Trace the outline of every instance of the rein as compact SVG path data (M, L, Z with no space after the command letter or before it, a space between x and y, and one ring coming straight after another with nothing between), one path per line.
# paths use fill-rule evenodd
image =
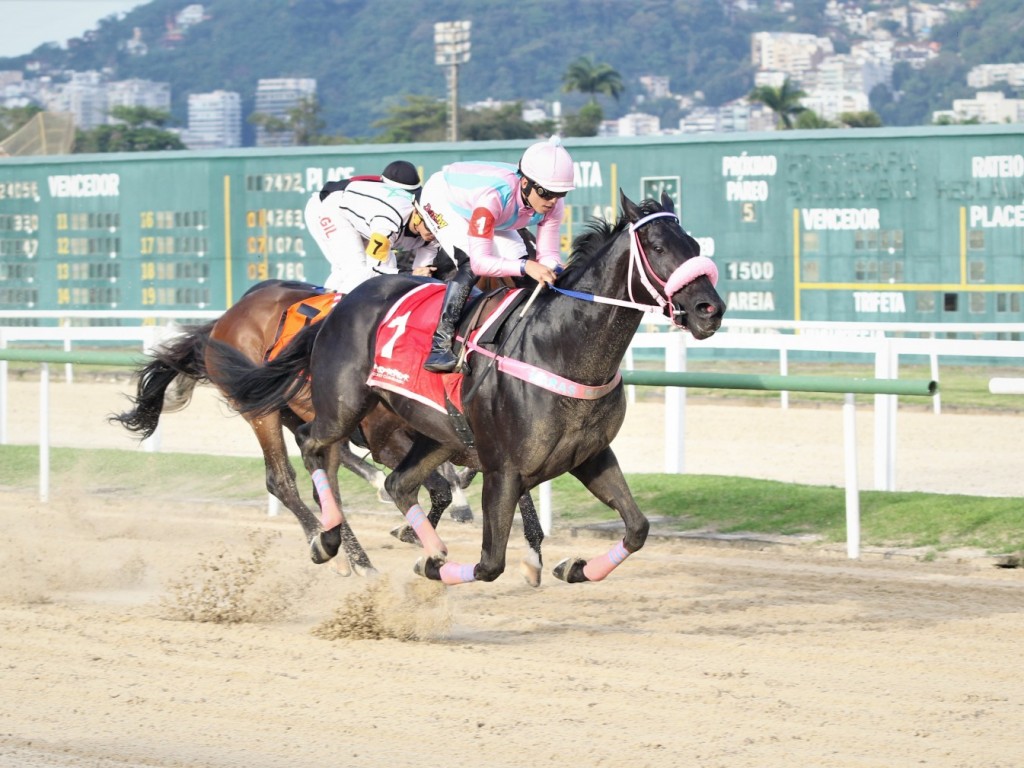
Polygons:
M663 217L679 218L673 213L664 211L646 215L630 225L630 274L636 269L642 283L657 304L644 304L634 301L631 280L629 284L629 301L550 286L560 294L581 300L635 309L646 312L665 312L675 326L683 327L676 319L671 307L671 299L674 294L703 274L716 286L718 278L717 266L708 257L696 256L686 260L665 280L661 279L650 264L640 240L638 229L652 220ZM480 378L464 399L470 399L488 371L496 364L499 371L563 396L588 400L600 399L613 390L622 381L621 372L617 372L609 382L595 386L578 383L528 363L500 355L502 345L493 353L467 338L463 353L474 352L489 358L489 362ZM531 300L517 317L512 330L514 330L536 296L536 290ZM651 284L650 276L660 285L660 292ZM513 335L510 330L504 341Z

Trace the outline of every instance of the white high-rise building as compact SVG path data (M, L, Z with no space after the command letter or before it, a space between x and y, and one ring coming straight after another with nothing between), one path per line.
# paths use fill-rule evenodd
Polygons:
M82 130L89 130L107 123L107 95L106 86L99 72L94 71L72 72L70 81L53 87L41 95L47 110L58 112L68 112L74 115L75 126Z
M1024 122L1024 99L1007 98L1002 92L978 91L973 99L953 99L952 110L933 111L933 121L937 122L944 117L956 122L963 122L974 120L984 124L1016 123Z
M170 113L171 109L171 96L169 83L138 79L125 80L107 83L107 106L108 112L116 106L143 107ZM108 122L114 121L108 117Z
M242 143L241 97L237 92L217 90L207 93L190 94L188 101L188 128L183 137L185 145L191 149L206 149L240 147Z
M802 33L770 32L756 32L751 37L751 61L757 70L783 72L798 83L802 83L804 78L826 57L835 54L831 39Z
M316 79L308 78L259 79L255 96L255 112L284 120L288 118L288 112L298 106L303 99L316 98ZM295 146L295 134L289 131L279 132L267 131L261 126L257 126L256 137L256 145L262 147Z

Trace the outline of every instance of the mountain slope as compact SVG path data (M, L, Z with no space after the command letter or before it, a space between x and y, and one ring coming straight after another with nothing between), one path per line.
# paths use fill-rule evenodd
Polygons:
M208 0L203 4L209 20L181 31L179 41L167 40L168 23L186 4L185 0L153 0L119 19L106 18L88 41L76 41L66 50L45 46L26 58L0 60L0 69L19 68L29 59L42 61L48 70L112 68L117 79L136 77L171 82L174 116L184 125L188 93L225 89L242 93L244 114L251 111L257 79L269 77L315 77L327 131L357 138L373 137L374 125L405 93L445 97L444 70L434 65L433 22L466 18L472 21L472 60L460 69L460 101L561 99L568 110L578 109L585 97L561 93L561 77L572 60L585 54L620 71L627 89L619 104L602 99L607 116L624 113L640 91L638 79L647 74L668 75L673 93L701 91L712 106L742 96L753 86L749 36L756 30L804 31L832 37L840 51L850 46L845 32L821 26L823 0L799 0L791 13L727 11L717 0L640 0L626 5L616 0L485 2L474 0L435 0L429 4L408 0ZM942 88L961 84L966 65L991 61L1024 61L1024 11L1017 0L987 0L934 33L946 52L946 64L931 74L908 73L897 87L909 86L912 92L901 109L889 109L888 124L926 122L932 109L948 107ZM123 49L137 27L148 46L147 56L132 56Z

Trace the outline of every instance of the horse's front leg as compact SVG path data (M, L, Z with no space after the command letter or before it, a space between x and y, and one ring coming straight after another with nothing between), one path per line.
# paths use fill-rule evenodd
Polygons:
M507 545L517 502L525 489L517 472L485 472L482 496L483 539L480 563L473 565L446 561L442 566L427 560L422 572L426 577L443 581L447 584L457 584L475 581L494 581L505 569Z
M558 578L570 583L586 581L601 581L607 576L631 554L639 550L644 544L649 531L649 522L639 509L630 491L611 447L606 449L573 470L572 474L583 483L594 496L619 513L625 525L625 534L622 540L605 554L588 560L580 558L567 558L556 566L553 573Z

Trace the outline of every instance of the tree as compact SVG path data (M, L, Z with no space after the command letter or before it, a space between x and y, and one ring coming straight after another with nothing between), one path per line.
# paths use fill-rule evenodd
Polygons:
M565 115L562 126L562 134L568 137L585 137L596 136L603 118L601 107L595 103L588 103L581 108L578 113Z
M22 107L0 107L0 140L6 138L15 132L27 123L37 114L43 111L41 107L33 105Z
M793 118L807 110L800 103L800 99L807 95L804 91L794 86L788 77L780 87L764 86L755 87L748 95L748 101L762 103L775 113L777 120L777 127L782 130L788 130L793 128Z
M178 135L163 128L172 121L170 113L145 107L117 106L108 113L118 122L112 124L102 125L90 130L77 132L74 153L84 153L135 152L186 149Z
M617 101L624 90L620 73L605 63L594 63L588 56L581 56L572 62L563 76L563 91L567 93L575 91L585 95L589 95L591 103L597 104L597 94L604 94L612 97Z
M320 110L318 101L315 96L303 97L296 106L287 111L289 125L295 136L295 143L299 146L307 146L317 144L317 140L322 134L325 124L320 115Z
M288 110L284 119L265 113L252 113L248 119L249 122L272 134L292 133L296 146L309 146L346 143L350 140L342 136L327 135L322 133L326 124L321 115L321 107L315 95L300 99L296 106Z
M882 126L882 121L880 117L876 112L868 110L869 111L845 112L840 114L839 121L844 125L850 128L876 128Z
M442 141L446 138L447 122L446 106L444 102L427 96L406 94L403 104L389 107L387 117L375 122L373 126L384 130L378 141L385 143L400 143Z
M792 127L803 130L825 129L838 128L836 124L822 117L812 110L805 109L797 115L795 123Z
M569 93L575 91L590 97L589 102L581 108L577 114L566 114L563 123L563 133L568 136L595 136L603 119L604 114L597 100L597 95L602 94L613 97L617 101L624 89L620 74L607 63L594 63L588 56L582 56L571 62L563 77L563 92Z
M554 129L553 121L543 121L539 123L529 123L522 118L522 102L518 102L493 109L472 110L460 115L459 121L462 138L469 141L516 139L531 139L552 133Z

